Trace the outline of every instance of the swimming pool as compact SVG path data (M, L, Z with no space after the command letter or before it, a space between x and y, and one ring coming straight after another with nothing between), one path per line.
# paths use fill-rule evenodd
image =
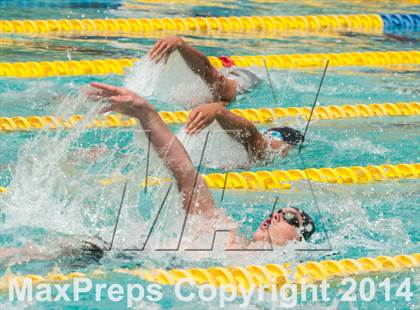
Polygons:
M98 234L107 241L111 239L125 178L130 178L125 205L116 235L116 244L124 248L136 234L144 242L160 202L170 183L151 187L145 193L142 187L147 159L147 141L137 127L105 128L89 128L76 125L73 129L0 131L0 187L7 187L7 192L0 194L0 204L2 227L0 243L3 247L20 247L28 241L39 244L43 239L68 234ZM111 252L98 264L88 264L63 258L18 264L7 270L2 267L0 275L35 274L45 276L56 268L51 278L60 284L60 275L78 271L87 274L97 283L139 283L145 287L154 279L117 271L160 268L164 270L291 263L292 269L302 262L419 253L418 210L419 196L417 177L351 184L300 181L291 183L291 189L258 190L213 190L214 200L234 218L244 224L243 233L249 237L260 221L268 215L277 196L279 206L297 206L314 213L318 230L309 244L291 244L273 251L236 253L217 250L205 252ZM311 15L393 13L410 14L418 12L419 6L415 1L378 1L373 4L360 1L302 1L298 4L285 1L186 1L181 4L171 1L4 1L0 4L0 20L33 19L134 18L194 16ZM268 171L327 167L410 164L419 162L419 112L409 116L320 119L312 120L301 156L295 151L285 159L275 161L267 166L235 170ZM212 56L403 51L418 51L419 33L417 29L385 31L270 31L187 33L186 39L207 54ZM163 32L97 33L0 33L0 63L135 58L141 58ZM94 108L78 97L79 88L94 80L122 86L124 82L122 75L109 73L100 75L59 75L37 78L0 77L0 117L25 117L47 115L67 117L77 114L87 115L88 121L96 117ZM330 66L318 100L320 106L406 102L418 102L418 83L419 71L418 62L411 64ZM331 281L330 301L305 301L299 296L297 308L415 309L420 304L418 268L397 271L367 273L374 281L377 290L374 300L369 302L357 295L356 301L344 302L340 276ZM324 67L268 68L277 99L273 97L264 66L253 68L264 80L258 87L228 107L242 109L250 108L303 107L312 105ZM39 309L60 308L72 309L76 307L118 309L127 307L126 298L117 303L105 297L98 303L93 292L82 296L81 301L11 301L2 289L0 300L6 309L27 307ZM172 285L163 286L163 298L158 301L145 300L134 304L134 308L212 308L220 306L216 298L212 303L197 299L186 303L176 298ZM180 215L167 207L154 230L161 233L180 220ZM291 116L274 120L275 124L285 124L304 129L307 120L302 117ZM254 297L248 308L277 308L282 304ZM159 111L185 110L185 106L170 104L151 98ZM412 296L408 302L397 290L408 277ZM150 175L164 177L157 159L152 157L150 163ZM378 284L390 278L391 295L389 301ZM227 172L202 166L201 172L205 174ZM243 297L226 304L233 309L243 303ZM231 156L230 149L217 149L221 157ZM367 274L357 273L353 276L359 284ZM271 128L271 123L260 123L259 128ZM180 130L181 124L170 124L172 130ZM187 289L197 293L198 287Z

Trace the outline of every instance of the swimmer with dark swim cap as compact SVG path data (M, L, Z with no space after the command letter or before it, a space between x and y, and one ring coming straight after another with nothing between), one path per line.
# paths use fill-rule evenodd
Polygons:
M171 131L155 109L147 100L124 88L98 83L91 83L93 87L97 89L97 95L102 100L109 101L110 105L103 112L115 111L138 119L143 129L150 133L150 141L155 150L174 177L183 198L183 209L191 214L198 214L209 219L216 219L229 225L234 221L221 209L217 208L210 191L202 176L197 171L183 145ZM269 240L274 245L285 245L288 241L299 240L308 240L315 230L314 220L303 210L296 208L283 208L262 222L254 234L253 240L247 241L240 237L236 229L231 229L228 246L235 248L253 248L255 243ZM258 132L253 124L248 121L244 125L242 117L238 120L235 115L224 109L216 116L223 115L218 120L225 129L235 129L239 127L239 138L248 139L250 135L257 145L262 144L256 154L265 152L268 144L273 148L280 149L281 146L296 146L303 140L303 136L297 131L287 127L273 128L266 134L272 137L264 139L263 134ZM224 113L230 116L224 117ZM254 129L256 133L252 136Z
M190 214L198 214L207 220L215 220L219 223L225 223L227 228L234 223L224 210L217 208L210 191L202 176L197 171L183 145L172 132L156 110L148 101L127 89L99 83L90 84L95 88L95 96L100 100L108 101L110 105L101 112L115 111L137 119L144 130L150 133L150 141L153 147L166 166L173 175L181 195L184 210ZM315 225L311 216L299 208L288 208L281 209L262 222L254 234L252 240L246 240L233 228L229 232L228 248L233 249L256 248L256 244L260 242L268 242L275 245L281 246L291 241L308 240L315 231ZM108 244L99 238L84 238L79 238L71 242L50 242L55 245L50 253L31 244L21 248L0 248L0 262L17 256L19 262L27 260L38 260L67 257L77 259L71 263L81 266L91 263L98 263L108 248ZM264 138L249 121L252 126L245 124L239 131L238 139L256 139L256 145L261 144L261 152L265 152L268 144L273 148L280 149L281 145L288 145L292 147L297 145L304 139L299 132L287 127L273 128L264 134L271 137ZM232 114L233 121L229 123L230 117L217 119L227 126L236 126L244 121L235 119L236 115ZM250 143L248 147L254 147ZM252 135L254 130L257 134Z
M197 106L190 114L185 126L187 134L197 134L216 120L223 129L236 140L242 144L248 152L249 158L248 162L261 161L271 162L276 156L283 157L287 156L290 150L303 141L303 135L297 130L287 127L272 128L263 134L259 132L252 122L227 110L225 106L239 94L250 91L260 83L258 76L249 70L232 66L220 69L220 71L213 67L206 55L190 46L185 40L176 36L168 36L159 40L149 52L150 59L155 62L166 61L175 50L179 52L193 72L197 73L208 85L213 95L214 102L206 103Z
M299 240L303 239L307 241L315 231L315 224L311 217L301 209L292 207L293 208L283 208L279 210L266 219L254 233L254 240L263 240L267 241L268 236L270 236L272 242L278 244L285 241L288 237L293 240L298 235L297 239Z
M287 156L291 149L299 145L303 142L304 138L303 134L299 131L290 127L279 127L273 128L261 133L252 122L243 117L233 113L221 105L216 103L208 103L200 106L194 109L190 114L185 126L188 134L197 134L215 121L231 136L245 147L248 152L251 161L259 161L263 160L269 162L278 157L283 158Z
M68 266L75 268L83 268L91 264L98 264L109 249L109 244L99 237L83 239L68 236L67 239L56 240L46 247L39 247L29 243L23 247L19 248L0 248L0 264L7 264L15 258L15 263L21 263L30 261L56 259L63 262ZM253 235L252 241L247 240L242 237L238 236L236 230L230 231L230 238L228 246L232 248L255 248L254 243L261 242L265 242L276 245L283 245L290 241L297 240L301 242L302 238L307 242L315 230L315 224L311 217L304 211L298 208L288 207L279 210L262 222ZM212 203L207 206L209 214L211 213ZM55 248L50 248L52 243Z
M301 132L297 130L290 127L275 127L277 128L272 128L265 132L263 135L269 137L270 139L274 139L281 140L290 145L295 146L296 146L304 142L304 137Z

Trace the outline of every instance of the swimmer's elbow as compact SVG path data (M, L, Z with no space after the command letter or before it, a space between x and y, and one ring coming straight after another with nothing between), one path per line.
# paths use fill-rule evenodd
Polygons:
M178 181L188 179L196 173L196 170L190 161L182 160L180 158L176 158L176 159L171 160L168 164L171 171L174 176Z
M267 145L262 135L258 132L254 133L253 133L248 137L246 147L248 151L249 152L250 152L253 158L260 160L264 159L267 146Z
M192 169L188 168L189 169L183 169L181 168L177 170L174 174L177 181L178 188L181 193L186 197L190 197L192 192L193 190L194 192L195 181L197 177L197 171L193 166Z

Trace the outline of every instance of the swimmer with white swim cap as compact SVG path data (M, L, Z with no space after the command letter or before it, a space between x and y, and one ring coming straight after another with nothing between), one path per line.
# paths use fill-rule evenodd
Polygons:
M249 91L260 83L260 79L255 74L248 70L241 68L234 67L228 68L224 68L220 71L213 67L206 55L190 46L186 41L179 37L175 36L166 36L159 40L149 52L149 56L151 60L156 62L165 61L165 64L174 50L178 50L192 71L199 75L208 85L213 95L213 100L225 105L234 99L239 94Z

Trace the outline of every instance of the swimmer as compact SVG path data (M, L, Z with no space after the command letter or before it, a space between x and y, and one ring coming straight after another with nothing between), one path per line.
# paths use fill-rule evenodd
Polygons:
M282 158L286 157L292 148L297 146L304 141L304 137L299 131L289 127L275 127L261 133L252 122L242 117L231 112L219 104L215 103L209 103L196 107L190 114L185 126L187 134L196 134L215 121L231 136L245 147L248 152L251 162L266 160L272 160L277 156Z
M208 85L212 93L214 101L220 104L225 105L234 100L237 95L247 92L259 84L260 80L255 74L248 70L236 67L224 68L220 71L213 67L206 55L190 46L186 41L179 37L175 36L166 36L158 41L149 52L150 59L156 63L163 61L166 63L170 55L176 50L182 55L190 69L201 77Z
M169 128L152 105L145 99L127 89L100 83L92 83L91 86L95 88L97 97L109 102L109 106L101 111L105 113L113 111L137 118L144 131L150 132L150 141L157 153L174 177L179 190L183 198L183 208L191 214L196 214L208 219L215 219L219 222L223 221L228 226L233 223L232 219L222 210L216 207L210 191L200 174L195 182L197 172L185 148ZM237 229L230 230L227 248L253 248L257 242L270 242L276 245L285 245L288 241L304 239L308 240L315 230L315 224L311 217L301 209L295 208L282 208L263 221L253 235L253 240L248 241L238 234ZM272 130L267 135L276 136L276 132L284 136L283 139L292 143L289 139L295 140L294 133L286 129ZM248 136L249 126L241 131ZM282 143L280 139L276 139L273 143ZM230 119L225 122L230 123Z
M96 90L97 99L103 99L111 104L101 112L105 113L113 111L137 118L143 129L150 132L150 141L153 147L175 178L178 189L182 196L183 209L191 214L199 215L209 222L223 223L227 227L235 226L235 228L230 229L226 247L230 249L247 249L260 248L262 244L282 246L293 240L308 240L315 231L315 224L309 214L298 208L289 207L280 209L272 214L259 225L258 229L254 232L252 240L248 240L239 234L234 222L223 210L216 207L210 191L200 174L195 182L197 171L183 145L170 130L153 106L144 99L133 92L124 88L98 83L91 84ZM0 248L0 264L10 261L15 263L64 257L78 258L81 266L91 263L98 263L110 245L99 238L85 238L77 237L73 239L69 237L60 241L48 242L48 245L55 244L55 248L48 247L42 248L29 243L22 248ZM203 234L200 227L197 234Z
M190 114L186 126L186 132L191 135L198 133L215 121L234 139L244 146L248 154L247 165L255 163L270 162L278 156L282 158L286 157L292 148L303 142L303 135L298 131L289 127L280 127L272 128L263 133L259 132L253 123L244 118L230 112L224 107L239 94L248 91L260 83L259 78L253 73L248 70L234 67L230 68L223 68L220 72L212 66L209 60L204 54L188 45L182 38L175 36L168 36L159 40L154 46L149 53L151 60L156 62L167 61L172 52L178 50L194 73L198 73L209 86L214 96L214 102L198 105Z

